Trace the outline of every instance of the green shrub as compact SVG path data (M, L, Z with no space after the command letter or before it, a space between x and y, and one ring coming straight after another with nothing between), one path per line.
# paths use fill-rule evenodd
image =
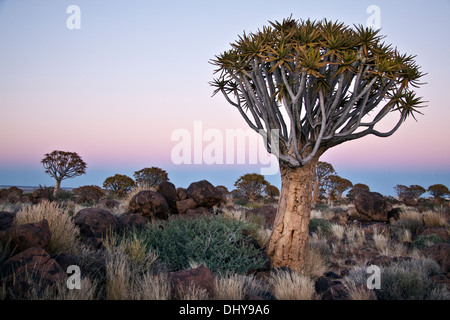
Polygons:
M417 239L412 242L413 247L419 248L420 249L424 249L436 243L444 242L443 241L441 238L434 234L430 234L428 235L422 236L418 236Z
M327 234L327 235L332 233L331 229L332 223L329 221L324 219L318 218L311 218L309 224L309 230L310 232L314 232L322 234Z
M250 224L220 216L206 216L191 220L179 218L169 220L140 231L136 231L136 235L142 238L151 250L158 252L159 256L168 266L170 270L188 269L191 263L203 263L214 272L223 274L232 273L245 274L248 270L262 268L266 260L261 249L255 246L255 242L250 234L256 231L255 227Z
M430 259L413 259L413 260L394 263L387 267L382 268L381 273L381 289L375 291L378 299L383 300L437 300L450 298L449 292L444 288L434 282L430 277L440 273L440 267L436 262Z

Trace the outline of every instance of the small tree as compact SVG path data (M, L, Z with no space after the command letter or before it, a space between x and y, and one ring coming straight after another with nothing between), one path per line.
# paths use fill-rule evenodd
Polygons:
M258 197L262 195L266 187L269 183L265 180L264 176L256 173L252 173L250 174L246 174L242 176L236 181L234 185L241 193L246 198L251 201L255 201Z
M410 185L409 188L409 196L412 198L417 199L421 198L419 197L426 192L426 189L419 185Z
M319 192L320 188L324 186L326 180L329 175L335 174L335 171L333 167L330 163L319 161L315 169L315 178L313 190L313 203L317 203L319 199Z
M149 187L157 186L163 182L168 181L169 181L168 175L166 171L160 168L156 167L153 167L149 168L145 168L135 172L134 175L136 182L137 185L142 187L146 187L151 188Z
M441 184L436 184L429 186L430 187L426 190L434 197L435 202L437 203L442 201L443 197L450 195L450 191L449 190L445 185Z
M361 192L366 191L370 191L369 185L368 187L367 185L360 183L356 183L358 184L353 185L352 189L347 193L347 198L351 200L354 200Z
M226 187L222 185L218 185L217 187L216 185L216 188L221 194L224 198L228 197L230 193L230 192L227 187Z
M331 200L340 200L342 197L343 192L352 187L353 186L352 182L346 179L342 178L337 175L331 175L327 178L326 183L326 188L328 189L329 195Z
M279 196L280 195L280 191L279 190L276 186L269 184L268 184L265 189L265 193L271 198L269 199L274 199L274 198Z
M55 150L50 153L45 154L44 158L41 161L46 173L53 177L56 181L55 186L53 193L53 197L55 197L59 191L62 180L82 175L86 172L87 165L77 153L73 152L68 152Z
M422 194L426 192L426 189L425 189L419 185L412 185L408 186L400 185L396 185L394 188L396 192L399 199L399 200L403 200L406 198L418 199Z
M135 185L135 183L133 179L125 175L116 174L116 175L106 178L103 184L103 187L107 189L114 194L120 197L122 197L131 191L132 189Z

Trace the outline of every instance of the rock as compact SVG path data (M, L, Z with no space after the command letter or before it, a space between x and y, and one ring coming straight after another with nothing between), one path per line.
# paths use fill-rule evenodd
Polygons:
M0 233L0 238L4 241L10 240L10 250L15 254L22 252L29 248L34 247L38 247L46 249L50 241L52 234L49 227L48 222L45 218L39 222L35 223L31 223L14 226Z
M97 203L105 194L101 189L100 187L96 186L83 186L73 190L74 195L75 193L75 198L77 203Z
M450 237L449 233L445 227L427 227L418 235L421 236L427 236L431 234L435 234L437 236L445 242L449 242L450 241Z
M447 276L443 274L440 274L432 276L431 275L430 279L435 282L435 283L446 287L449 292L450 292L450 280L449 276Z
M184 188L179 187L178 189L177 187L177 194L178 200L184 200L188 198L188 194L186 189Z
M194 269L187 270L183 270L169 273L169 278L171 285L171 293L172 299L177 299L177 295L180 290L186 290L190 288L188 287L194 286L200 289L204 289L209 295L209 297L214 298L216 291L216 279L214 273L203 265L199 267Z
M342 283L339 281L335 281L325 276L321 276L316 280L315 285L315 289L318 294L321 294L328 290L331 287Z
M40 188L33 191L31 198L32 202L35 204L39 203L43 201L49 201L53 199L53 189L55 188L49 187L41 187L40 185Z
M428 256L439 264L443 273L449 273L450 271L450 244L448 243L438 243L424 250L423 253Z
M144 190L133 196L129 203L129 213L139 214L145 217L150 220L155 218L162 219L167 219L169 216L169 207L163 195L160 194L160 193L148 190Z
M62 253L57 255L51 257L60 265L63 270L67 271L67 268L72 265L76 265L78 264L78 260L76 256L66 253Z
M418 204L418 200L414 198L411 197L407 197L403 199L403 203L407 206L417 206Z
M149 222L148 219L138 214L123 214L118 219L122 230L141 229L145 228Z
M399 220L401 212L402 212L401 208L394 208L389 211L388 212L388 219L389 223L393 223L395 221Z
M16 187L11 187L7 189L1 189L0 192L0 201L3 201L9 203L17 203L21 201L23 194L23 190L20 189Z
M186 213L187 210L195 209L197 207L197 203L192 199L184 199L186 200L181 200L176 202L176 207L179 214L183 214Z
M80 229L80 233L86 237L96 237L100 238L105 235L114 230L118 227L118 223L116 219L108 210L100 208L86 208L77 212L74 216L74 222Z
M16 214L12 212L0 211L0 231L3 231L8 229L11 227L14 220L16 216Z
M263 217L266 229L267 228L273 228L274 223L277 212L277 209L271 205L265 205L261 207L245 211L245 217L248 218L252 216L253 215L258 215L262 217Z
M223 200L220 191L212 185L212 184L205 180L202 180L197 182L191 183L187 190L188 196L196 202L198 206L201 206L205 207L210 208L219 203Z
M45 282L51 284L57 281L65 279L67 275L60 265L53 259L50 256L45 250L40 247L31 247L9 258L1 265L0 272L3 282L17 281L19 279L23 277L37 277L37 279Z
M120 202L116 200L108 198L102 198L98 200L97 207L109 209L119 208L120 206Z
M390 206L385 199L380 193L374 192L362 191L356 196L355 201L355 207L357 211L360 215L360 220L364 222L376 221L387 222L389 221L388 214L389 210L391 209Z
M207 215L211 215L212 213L211 209L204 207L198 207L194 209L191 209L187 210L184 216L188 215L195 216Z
M171 213L173 214L177 214L178 212L176 205L177 200L178 202L178 197L177 190L174 184L170 182L166 181L158 185L156 192L160 193L165 199L169 207Z
M324 292L322 296L322 300L350 300L349 292L348 291L344 284L337 284L330 287Z

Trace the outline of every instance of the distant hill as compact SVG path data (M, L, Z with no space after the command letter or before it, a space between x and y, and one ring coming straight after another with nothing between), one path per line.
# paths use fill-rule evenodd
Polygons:
M37 189L39 189L39 186L25 186L7 185L0 185L0 189L7 189L11 187L16 187L24 191L24 193L28 193L32 192ZM74 188L68 187L61 187L62 190L70 191ZM52 187L51 185L50 187Z

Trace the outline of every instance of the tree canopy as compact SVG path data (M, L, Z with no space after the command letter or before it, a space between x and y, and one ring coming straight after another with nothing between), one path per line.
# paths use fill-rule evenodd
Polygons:
M371 134L381 137L391 136L408 117L415 115L425 102L412 90L420 85L420 80L423 75L413 56L402 53L383 42L378 30L359 25L352 28L340 22L301 20L295 20L291 17L279 22L273 22L254 33L245 33L235 42L231 44L231 49L216 56L210 63L218 67L215 71L218 76L210 83L216 88L213 94L221 92L229 103L237 109L251 128L267 137L267 148L270 153L279 147L279 163L294 167L303 166L330 147ZM380 121L391 112L397 113L398 119L395 125L386 131L378 129ZM278 130L279 146L272 140L268 132L274 129Z

